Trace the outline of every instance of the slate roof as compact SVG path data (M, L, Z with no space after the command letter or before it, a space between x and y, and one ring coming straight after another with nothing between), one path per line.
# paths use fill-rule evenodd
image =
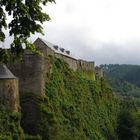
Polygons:
M0 79L16 79L16 78L7 67L6 65L2 64L0 64Z
M63 53L61 50L64 49L60 47L51 43L46 41L46 40L40 38L38 38L42 41L50 48L55 52L59 54L61 54L71 58L76 59L70 52L69 50L65 50L65 48ZM59 47L57 48L59 49L55 49L55 46ZM65 53L68 51L69 51L69 54Z

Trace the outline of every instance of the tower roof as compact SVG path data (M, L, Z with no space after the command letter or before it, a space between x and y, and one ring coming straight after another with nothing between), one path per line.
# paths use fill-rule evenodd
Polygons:
M2 64L0 64L0 79L16 79L16 78L7 67L6 65Z

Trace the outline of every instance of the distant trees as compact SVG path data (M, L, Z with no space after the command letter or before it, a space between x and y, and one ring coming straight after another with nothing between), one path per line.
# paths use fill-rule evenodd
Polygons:
M111 87L112 87L113 91L122 95L123 96L132 96L135 100L138 106L140 106L140 66L138 65L122 65L114 64L111 64L107 65L101 65L101 66L104 70L106 76Z
M110 64L108 65L101 65L101 66L104 70L107 77L115 79L117 79L121 80L126 81L139 87L140 87L140 66L138 65L128 65L124 64L122 65L114 64Z
M33 45L27 41L27 37L28 39L32 33L33 34L37 32L43 34L42 28L41 24L46 21L50 20L50 18L48 14L42 12L42 10L41 5L45 5L49 2L55 2L55 0L1 0L0 3L0 42L3 42L5 38L5 34L4 29L5 29L9 28L9 35L14 37L13 42L11 45L11 51L15 53L18 57L20 57L23 51L23 45L27 47L26 48L30 50L35 51L35 49ZM8 58L7 55L6 51L0 50L0 61L4 61ZM9 24L7 21L7 16L11 16L11 20Z

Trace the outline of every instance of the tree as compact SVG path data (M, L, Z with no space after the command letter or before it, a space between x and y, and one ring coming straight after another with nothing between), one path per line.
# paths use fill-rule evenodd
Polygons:
M45 5L49 2L55 2L55 0L0 0L0 41L3 42L5 38L4 28L5 29L9 28L9 35L14 37L12 44L11 42L11 52L15 54L16 54L17 57L20 57L24 50L23 51L23 46L26 46L26 49L32 50L32 51L36 52L35 49L34 45L27 40L31 35L31 34L35 34L37 32L43 34L43 29L41 25L43 22L51 20L48 14L42 12L42 8L41 5ZM8 57L6 50L2 50L1 48L0 53L0 61L5 61ZM7 23L6 18L7 15L12 17L12 19L10 23Z
M127 110L125 110L121 112L119 116L118 125L118 135L120 140L139 140L140 138L140 114L139 112L135 112Z

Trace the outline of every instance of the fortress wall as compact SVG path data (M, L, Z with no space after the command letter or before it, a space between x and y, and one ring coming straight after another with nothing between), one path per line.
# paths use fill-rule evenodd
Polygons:
M56 58L63 59L61 54L57 53L54 54Z
M47 47L47 56L51 55L54 56L55 52L50 48Z
M78 60L74 59L72 61L72 66L73 64L72 68L73 66L75 72L76 71L78 70Z
M83 77L93 80L95 80L95 75L94 68L95 70L94 66L94 62L89 62L82 60L78 60L78 70L82 75Z
M45 43L38 38L34 43L34 44L37 49L37 50L41 51L44 55L45 56L47 56L47 49L45 48L47 48Z
M78 60L75 59L68 56L57 53L55 53L55 57L62 59L69 65L69 67L75 71L78 69L78 65L77 64Z
M78 67L77 66L77 60L67 56L63 55L62 57L64 61L66 61L68 63L69 67L75 71L76 71Z
M82 60L79 60L79 70L81 70L92 71L90 70L94 71L94 62L90 62Z
M18 83L18 79L0 79L0 103L4 105L8 110L14 112L18 112L19 110L19 96Z
M85 70L83 71L93 71L94 69L94 62L89 62L82 60L78 60L74 58L73 58L70 56L65 55L55 52L45 44L42 40L38 38L34 43L38 50L41 50L39 51L43 52L44 56L52 55L53 56L55 55L56 57L62 59L68 63L69 67L75 71L77 70L81 71Z
M46 45L45 43L38 38L34 43L35 47L36 45L37 50L41 51L42 52L44 56L53 55L54 55L55 51L54 53L54 50L53 50L47 46Z
M87 69L87 65L86 61L80 60L79 59L80 63L80 67L82 68L79 69L86 71Z
M20 93L24 93L29 92L36 94L44 95L44 77L44 57L37 56L32 54L27 54L23 56L23 61L16 64L8 64L9 69L12 71L15 76L19 78L19 87Z
M95 63L93 62L88 62L88 65L87 70L91 70L94 71L95 69Z
M99 67L95 67L95 73L96 79L99 79L103 77L104 75L104 74L103 70Z
M23 61L16 64L8 64L9 69L12 71L15 76L19 78L19 85L20 93L30 92L36 94L38 94L42 96L45 94L45 83L47 79L48 75L51 71L51 66L49 63L47 56L50 55L54 56L55 54L55 57L62 59L68 63L69 67L75 71L79 71L85 75L85 77L92 77L93 80L94 78L94 62L89 62L82 60L78 60L73 58L69 56L54 52L54 50L53 50L46 45L41 39L37 39L34 43L34 44L37 48L39 50L43 53L43 56L37 56L29 52L26 52L23 57Z
M49 57L44 57L44 65L43 76L44 80L43 78L44 82L44 86L45 84L45 83L49 77L49 75L52 71L52 66L49 61L48 58Z

